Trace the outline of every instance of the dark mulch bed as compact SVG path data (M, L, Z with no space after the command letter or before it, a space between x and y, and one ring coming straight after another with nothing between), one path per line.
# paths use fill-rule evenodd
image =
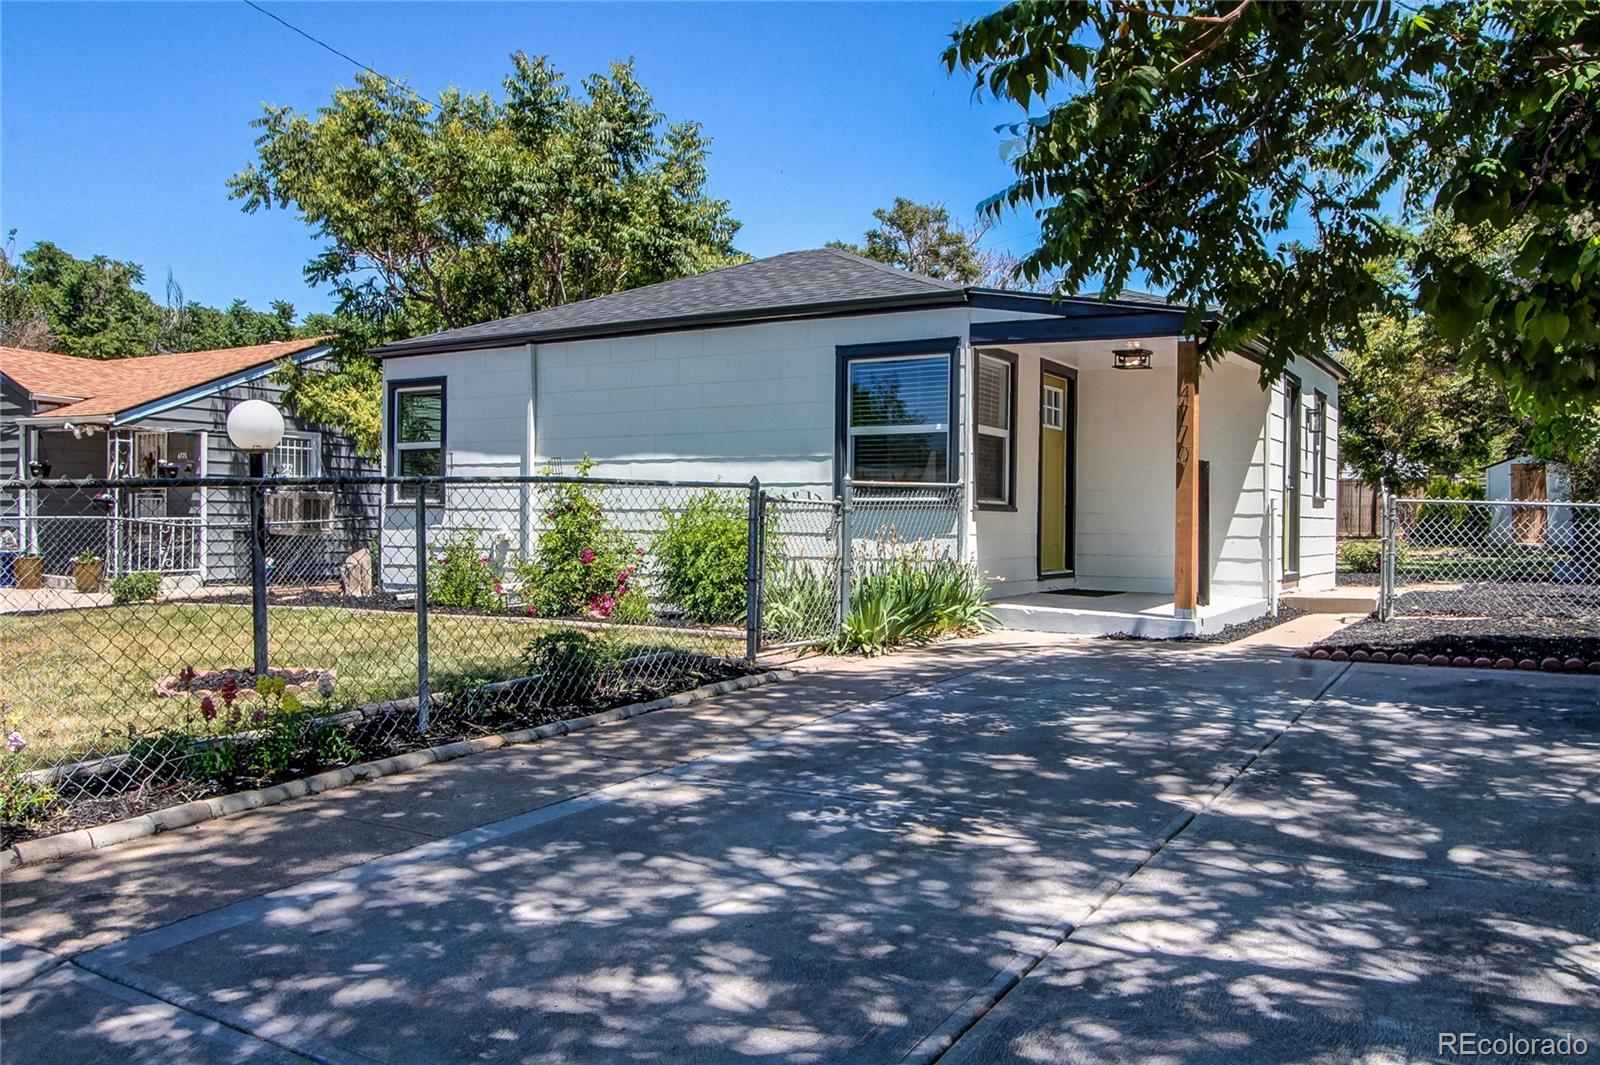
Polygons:
M1169 638L1150 637L1119 633L1106 635L1098 638L1112 640L1146 642L1160 644L1227 644L1257 633L1265 631L1304 615L1306 611L1282 605L1277 616L1265 615L1251 620L1230 625L1217 632L1203 635L1191 635Z
M1398 618L1385 622L1370 618L1351 625L1320 641L1315 647L1334 650L1436 655L1456 657L1542 661L1546 658L1600 660L1600 621L1572 618Z
M1377 587L1381 582L1381 575L1376 572L1353 572L1341 570L1336 573L1336 584L1341 587Z
M579 704L540 705L528 684L513 683L493 692L473 691L447 700L432 712L426 734L404 724L415 720L409 712L401 719L374 717L353 724L348 737L361 752L362 763L410 751L491 734L520 730L642 702L759 671L745 662L690 655L675 665L672 675L607 690L602 698ZM268 786L330 769L334 765L300 764L289 772L268 777L239 773L227 779L201 782L181 780L150 784L134 789L96 794L86 789L73 796L70 804L57 804L40 820L23 824L0 822L0 847L42 836L101 825L202 798Z

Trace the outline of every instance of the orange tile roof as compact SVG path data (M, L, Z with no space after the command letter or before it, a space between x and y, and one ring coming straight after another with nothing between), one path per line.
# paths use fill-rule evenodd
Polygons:
M0 346L0 371L32 394L72 397L77 401L47 411L50 417L106 417L324 345L330 338L317 337L226 349L103 360Z

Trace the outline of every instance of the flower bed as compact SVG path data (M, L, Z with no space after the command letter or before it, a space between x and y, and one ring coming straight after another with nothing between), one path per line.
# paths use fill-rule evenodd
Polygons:
M254 697L257 678L253 669L227 669L200 671L188 667L178 673L157 680L154 690L157 696L170 698L188 695L218 697L231 688L247 699ZM325 697L332 694L336 678L335 670L307 668L295 669L269 668L267 675L275 680L283 681L287 691L300 695L320 691Z

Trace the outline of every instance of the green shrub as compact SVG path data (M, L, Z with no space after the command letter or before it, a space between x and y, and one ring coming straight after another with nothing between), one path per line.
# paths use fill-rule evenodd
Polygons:
M1382 558L1382 542L1378 540L1341 540L1338 545L1337 567L1340 572L1357 573L1376 573L1380 570Z
M619 651L609 640L568 629L560 629L542 634L530 644L525 653L525 664L530 675L534 677L535 699L542 705L582 705L594 701L600 693L608 670L615 666L619 658Z
M950 633L980 630L993 622L993 615L983 598L986 586L971 569L945 556L931 557L919 548L895 558L864 565L852 583L850 608L832 647L843 652L879 653L899 644Z
M692 496L680 509L662 509L664 528L655 539L652 553L658 569L661 594L693 620L711 623L730 623L742 620L746 614L749 512L748 503L734 494L707 489Z
M435 544L427 575L428 601L432 605L498 613L506 609L501 583L489 555L479 548L477 533L469 531L452 534L442 545Z
M134 572L116 576L109 584L114 604L154 600L158 592L161 580L161 574L153 572Z
M632 623L647 621L650 616L648 596L637 577L642 549L623 531L614 527L605 516L601 487L574 482L541 485L539 492L542 516L547 525L539 537L533 557L517 566L518 590L530 615L555 618L581 616ZM578 474L585 477L595 464L587 458L578 466Z

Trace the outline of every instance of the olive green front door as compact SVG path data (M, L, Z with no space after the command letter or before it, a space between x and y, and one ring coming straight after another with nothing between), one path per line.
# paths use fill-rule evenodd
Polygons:
M1038 528L1040 575L1062 574L1071 571L1070 535L1071 439L1070 379L1045 371L1041 377L1039 458L1040 466Z

